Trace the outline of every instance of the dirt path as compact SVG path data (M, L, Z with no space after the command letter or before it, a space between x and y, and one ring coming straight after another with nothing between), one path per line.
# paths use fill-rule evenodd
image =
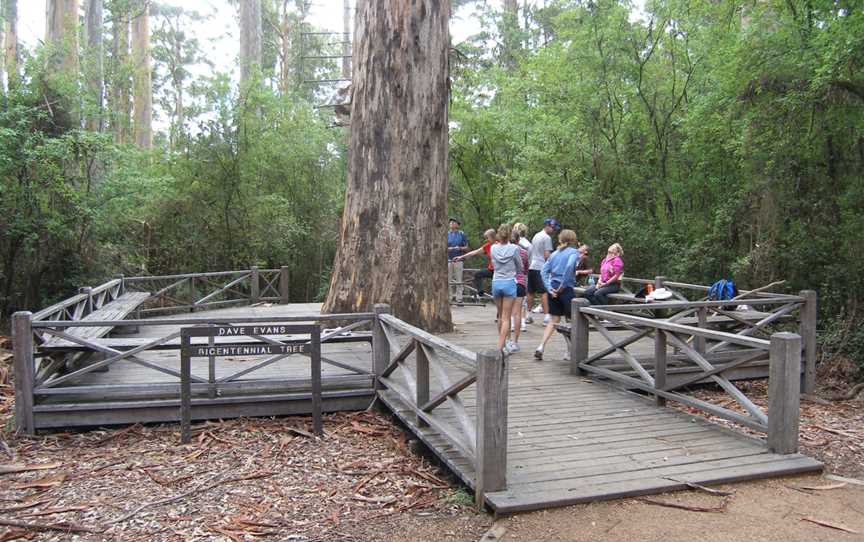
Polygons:
M623 541L704 542L746 541L751 542L835 542L864 540L864 486L847 485L838 489L815 490L794 489L804 486L830 486L838 483L818 476L806 476L723 486L716 488L735 493L728 497L712 496L696 490L648 497L656 501L708 508L721 508L726 501L724 512L698 512L669 508L635 499L587 504L508 517L499 520L496 525L504 528L503 541L559 542L619 542ZM410 521L410 537L397 533L386 541L466 541L479 539L463 535L464 518L442 518L426 521L416 518ZM807 521L803 518L834 524L857 532L849 533Z

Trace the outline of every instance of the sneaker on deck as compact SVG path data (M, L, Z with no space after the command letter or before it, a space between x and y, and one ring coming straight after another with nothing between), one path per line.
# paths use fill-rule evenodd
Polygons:
M521 349L518 343L516 342L510 341L508 348L512 354L513 353L520 351Z
M526 319L524 319L521 321L521 325L520 330L523 332L527 331L527 323Z
M543 311L542 305L538 305L534 309L533 308L531 312L536 313L542 313Z
M534 352L534 358L537 360L542 360L543 358L543 350L539 349L536 349Z
M530 312L529 312L526 317L523 321L523 331L525 330L524 328L524 324L529 324L533 323L534 320L533 317Z

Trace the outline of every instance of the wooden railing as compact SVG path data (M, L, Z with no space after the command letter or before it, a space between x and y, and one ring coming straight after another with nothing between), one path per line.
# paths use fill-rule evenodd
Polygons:
M374 364L379 384L398 397L414 416L414 422L418 429L426 428L443 438L475 466L475 495L478 506L482 507L486 493L506 489L507 409L508 379L507 361L499 351L474 353L408 324L392 316L388 305L376 305L373 333ZM459 396L473 385L475 389L476 405L472 414Z
M69 298L41 310L32 315L33 321L50 320L79 320L92 312L101 308L123 294L125 290L124 280L122 276L94 288L90 287L79 288L79 293Z
M241 304L253 304L261 302L275 302L284 304L289 302L289 269L286 265L278 269L261 269L254 266L247 270L216 272L177 274L173 275L129 277L125 278L125 287L131 290L153 292L147 306L138 311L142 315L146 314L185 311L191 312Z
M798 334L780 332L771 334L769 339L752 337L769 323L776 321L807 301L804 297L785 296L781 298L763 297L747 302L777 308L756 323L744 322L746 328L735 334L704 327L703 318L699 318L696 326L677 323L694 312L713 312L728 315L729 301L665 302L643 305L590 306L586 299L573 299L570 333L571 372L575 374L592 373L654 396L658 405L665 405L668 399L767 434L768 447L778 453L794 453L797 449L801 372L802 339ZM768 412L764 411L726 377L736 367L769 357L769 387ZM689 385L707 380L715 383L739 405L740 411L696 398L686 390ZM671 384L667 383L667 370L671 347L677 361L695 365L699 371ZM628 350L630 346L648 335L654 338L653 362L649 366ZM598 366L598 362L613 353L621 356L635 376L624 374L606 367ZM608 347L589 355L589 329L594 329L609 343ZM632 313L647 310L682 311L669 318L650 318ZM613 336L613 329L627 329L631 333L624 338Z
M202 326L244 324L273 324L295 322L348 322L341 327L323 332L320 338L321 343L349 340L369 341L369 335L358 334L354 338L342 336L347 332L372 324L373 313L319 315L312 314L283 317L253 317L125 320L119 321L35 320L30 312L18 312L13 317L13 334L16 400L15 406L17 428L28 434L35 433L34 408L43 398L51 396L109 396L113 394L132 394L142 392L158 392L170 395L179 394L181 378L179 358L168 364L160 364L143 358L142 354L158 350L180 350L181 326ZM216 378L216 357L208 358L207 375L190 375L193 392L205 392L213 399L225 389L241 387L245 390L303 388L308 383L304 380L272 378L249 378L249 374L262 369L288 356L274 355L226 376ZM147 381L118 384L75 384L76 380L89 373L105 369L123 360L177 379L159 383ZM122 322L123 326L157 329L161 326L174 330L143 338L123 338L89 339L67 333L70 328L116 326ZM53 337L63 342L52 342L52 351L73 351L84 356L96 354L104 358L71 371L54 363L46 363L50 358L35 345L43 343L43 336ZM321 362L349 371L344 378L375 377L371 370L321 356ZM248 344L281 344L292 341L308 341L302 338L276 336L272 337L254 336Z

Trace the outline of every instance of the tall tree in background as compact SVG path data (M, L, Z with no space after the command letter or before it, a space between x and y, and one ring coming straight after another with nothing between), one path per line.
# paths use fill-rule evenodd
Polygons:
M130 17L132 12L128 0L107 0L106 5L111 24L111 46L106 80L109 87L110 121L115 143L122 144L131 142L131 114L132 110L131 89L131 70L129 53L130 43Z
M170 120L168 142L170 151L182 149L188 139L186 125L190 108L185 99L189 91L187 83L191 77L189 67L196 64L213 65L203 55L199 40L185 30L202 23L206 19L200 13L175 6L157 5L151 14L155 28L152 34L152 55L154 62L153 74L155 99L162 110L166 112Z
M4 53L4 67L6 72L7 82L7 88L11 90L17 85L18 79L18 46L17 23L17 0L3 0L4 34L4 41L3 45Z
M87 44L85 58L85 71L88 94L92 109L87 115L85 126L88 130L101 132L103 127L103 83L104 79L103 58L104 54L103 47L103 0L86 0L85 7L85 39Z
M261 69L262 57L262 23L261 0L244 0L239 3L240 25L240 83L241 89L247 89L251 79Z
M352 312L369 310L374 303L388 302L397 316L431 331L444 331L452 328L446 285L445 235L447 216L448 159L448 67L450 2L419 0L409 9L400 0L361 0L357 5L353 58L354 72L348 184L339 240L324 312Z
M134 142L139 148L151 149L153 144L152 125L152 92L150 46L149 15L149 0L145 1L137 6L131 23L133 74L133 128Z
M55 124L68 127L79 127L80 104L76 98L77 93L72 89L76 87L79 73L78 50L78 11L79 5L77 0L46 0L46 22L45 41L49 48L46 76L51 95L50 100L58 102L61 106L52 109Z

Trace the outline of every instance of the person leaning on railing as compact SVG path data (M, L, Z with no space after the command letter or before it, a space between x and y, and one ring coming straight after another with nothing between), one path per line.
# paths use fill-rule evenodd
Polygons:
M608 248L606 257L602 260L600 268L600 277L598 282L594 285L588 287L582 296L589 301L592 305L604 305L608 304L608 295L620 291L620 282L623 272L624 267L623 260L623 250L619 243L615 243Z

